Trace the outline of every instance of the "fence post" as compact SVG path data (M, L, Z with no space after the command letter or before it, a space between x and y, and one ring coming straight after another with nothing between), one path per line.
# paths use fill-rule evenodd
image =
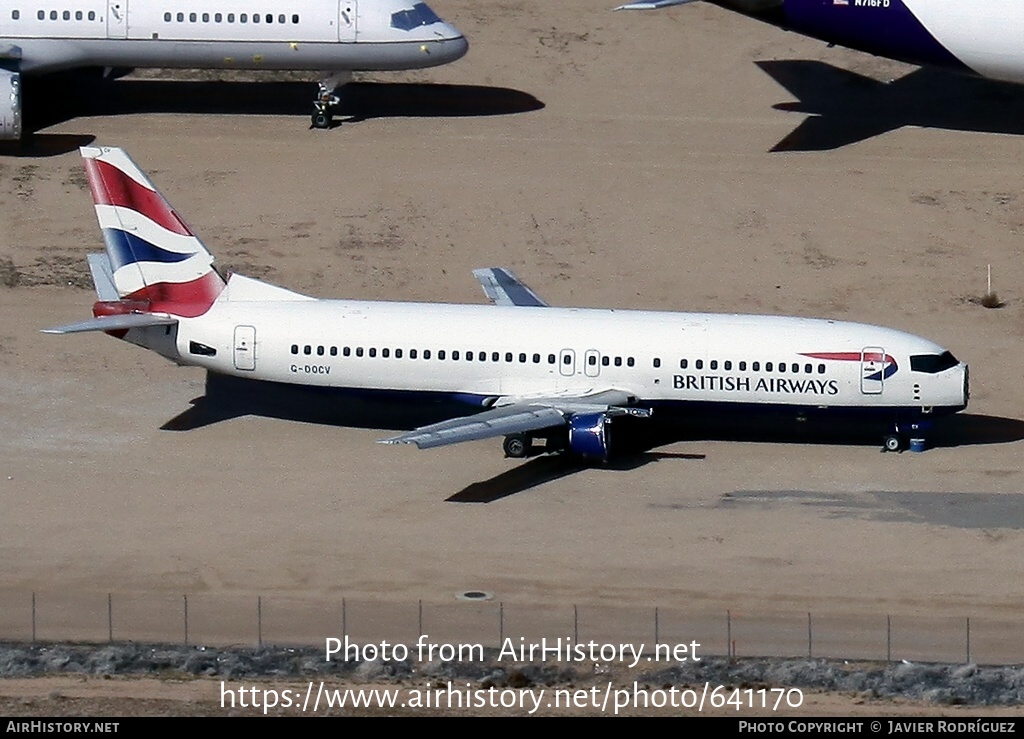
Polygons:
M727 657L731 660L734 656L734 650L731 632L731 611L727 609Z
M579 639L578 634L578 608L576 604L574 604L574 642L578 643Z
M966 656L967 658L966 663L969 664L971 663L971 640L970 617L966 617Z
M262 648L263 644L262 635L262 599L259 595L257 604L258 610L258 647Z
M423 636L423 613L422 598L418 602L418 636L421 637Z
M342 601L342 631L343 637L347 637L347 619L346 604L346 600L343 596Z
M812 617L811 612L807 612L807 617L808 641L808 658L811 659L813 658L812 645L813 644L812 637Z
M659 643L659 611L656 605L654 613L654 644L656 649Z
M32 639L32 643L36 643L36 593L32 591L31 625Z
M887 636L886 640L887 644L887 653L886 662L892 662L891 649L891 615L887 615Z
M499 649L503 646L504 638L504 623L503 602L499 602Z
M189 644L189 635L188 612L188 605L187 594L183 594L183 609L184 631L184 646L187 648Z
M108 592L108 642L111 643L113 642L112 618L112 594Z

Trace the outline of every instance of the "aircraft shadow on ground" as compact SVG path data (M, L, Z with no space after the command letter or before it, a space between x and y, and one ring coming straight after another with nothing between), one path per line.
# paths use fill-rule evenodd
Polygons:
M0 156L18 158L44 158L57 156L77 151L80 147L92 144L96 138L91 135L45 133L33 135L20 142L0 141Z
M836 149L908 126L959 131L1024 135L1024 87L927 68L917 70L901 78L885 83L818 61L810 60L756 61L755 63L799 101L775 104L774 109L805 114L809 117L773 147L771 151L819 151Z
M610 432L614 455L609 463L590 463L562 454L545 454L520 463L490 479L470 484L447 498L449 502L490 503L590 469L613 473L629 471L660 461L704 460L704 453L663 452L658 449L675 443L717 441L864 446L881 446L882 436L878 427L865 424L763 419L740 423L697 416L667 420L622 418L614 422ZM244 416L258 416L300 422L368 429L406 430L467 414L468 406L450 401L427 402L404 393L377 393L346 391L247 379L207 373L206 394L193 400L191 407L162 425L165 430L186 431ZM932 447L950 447L1009 443L1024 440L1024 420L965 413L939 420L927 438ZM500 454L500 445L495 440L494 452Z
M27 131L37 131L75 118L95 116L116 116L152 113L185 114L243 114L294 116L305 124L312 111L316 88L315 83L298 81L191 81L112 79L81 75L67 82L50 79L31 80L25 85L24 104ZM542 109L544 104L528 93L508 88L449 84L353 82L341 89L341 104L334 110L340 118L358 121L389 117L471 117L516 114ZM48 100L56 87L62 94Z

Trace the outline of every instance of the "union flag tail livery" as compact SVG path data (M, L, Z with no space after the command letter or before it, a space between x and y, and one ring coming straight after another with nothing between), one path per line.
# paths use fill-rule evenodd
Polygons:
M120 301L145 304L146 310L184 317L195 317L206 312L224 288L225 282L213 268L214 258L145 175L122 149L82 148L87 177L94 200L97 219L102 230L114 285Z
M587 460L606 462L632 425L619 419L674 418L688 426L732 415L739 424L853 420L872 423L889 450L922 446L933 419L965 408L969 389L967 366L936 342L882 326L799 317L562 308L550 305L505 268L476 269L475 274L492 305L317 299L233 273L225 283L213 268L213 257L127 155L119 149L86 148L83 153L107 252L88 256L98 295L91 320L47 330L52 333L102 331L156 352L178 364L203 368L211 373L272 383L315 387L318 399L384 398L453 409L450 418L381 441L427 448L501 436L506 456L519 458L557 450Z

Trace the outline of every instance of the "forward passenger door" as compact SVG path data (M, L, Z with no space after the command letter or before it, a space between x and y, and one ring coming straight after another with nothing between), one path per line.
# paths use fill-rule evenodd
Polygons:
M108 0L107 5L107 37L113 39L122 39L127 38L128 30L128 0Z

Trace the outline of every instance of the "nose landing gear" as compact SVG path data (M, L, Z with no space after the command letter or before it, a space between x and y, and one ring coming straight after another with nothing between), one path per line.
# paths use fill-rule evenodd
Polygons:
M334 110L340 103L340 97L334 92L340 87L350 81L352 73L346 72L334 74L318 82L318 96L314 103L314 110L311 117L311 127L315 129L329 129L333 126Z

